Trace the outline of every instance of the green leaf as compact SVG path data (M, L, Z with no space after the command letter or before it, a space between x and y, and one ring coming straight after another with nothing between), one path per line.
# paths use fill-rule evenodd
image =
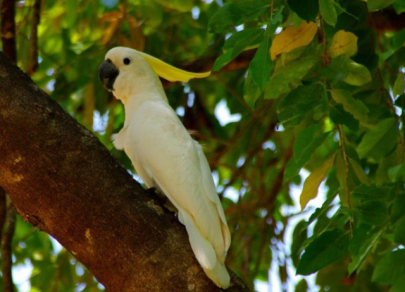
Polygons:
M398 74L396 80L394 84L393 91L393 96L396 97L396 96L404 94L404 87L405 77L403 72L398 72Z
M378 226L382 224L387 220L388 216L388 207L386 203L382 201L366 201L353 208L353 210L357 213L359 217L364 223L369 224L374 226Z
M319 0L319 6L320 12L325 22L334 27L337 21L337 14L334 3L334 0Z
M394 284L405 277L405 249L400 249L391 252L385 255L377 264L374 270L372 277L372 281L390 285Z
M269 5L267 1L260 1L244 1L233 3L226 4L217 10L214 14L209 21L208 26L210 32L223 33L228 32L234 30L234 27L240 24L256 18L263 14L265 12L269 10Z
M348 172L345 161L343 157L344 154L342 149L340 149L337 156L335 160L334 167L336 172L336 176L339 182L339 196L342 206L347 207L349 207L349 201L348 182L349 184L348 176Z
M347 77L348 73L348 65L346 61L347 57L344 53L334 58L332 58L331 62L325 66L321 68L320 72L320 76L325 78L334 84L335 84Z
M400 278L400 280L399 278L391 288L389 292L401 292L405 291L405 278Z
M253 45L256 45L260 43L263 37L264 31L263 29L247 29L235 33L226 41L223 47L225 53L218 58L215 62L213 66L212 71L217 71L220 69L236 57L243 51Z
M405 165L403 164L399 164L401 165L398 165L389 169L388 171L388 175L389 179L393 182L398 182L405 181Z
M405 11L405 0L396 0L393 5L393 6L395 10L398 15Z
M285 180L289 180L293 177L299 173L299 171L310 158L315 151L323 142L326 138L330 132L325 133L321 132L322 128L319 124L315 124L310 126L302 131L298 133L294 143L293 149L294 155L287 164L285 171Z
M355 229L353 237L350 243L350 251L352 255L352 260L348 267L348 273L351 274L355 271L361 268L362 265L365 260L382 235L385 228L372 228L368 225L362 225Z
M387 155L394 148L397 143L397 137L398 131L397 122L396 118L389 118L381 121L376 125L376 127L366 132L357 148L358 153L360 158L371 157L375 159L379 159Z
M287 0L289 6L298 16L304 20L311 21L315 22L318 12L319 9L318 0L308 0L304 1L300 0Z
M308 291L309 287L305 279L301 279L295 287L295 291L293 292L306 292Z
M337 228L326 231L320 235L315 238L307 247L298 264L297 270L297 274L303 275L307 275L311 274L344 257L348 251L349 245L349 241L350 233Z
M348 84L356 86L361 86L371 82L371 75L368 69L363 65L355 62L350 59L347 60L348 64L348 75L342 80Z
M396 243L404 245L405 243L405 216L404 216L398 220L395 225L394 230L394 239Z
M269 36L265 36L249 66L249 72L251 75L253 80L262 92L266 86L269 82L271 72L274 66L274 64L270 57L269 51L271 44L271 39Z
M304 219L295 226L292 236L291 251L291 258L294 265L296 267L298 263L302 246L308 236L307 233L307 224Z
M367 0L368 10L371 12L376 10L380 10L390 5L396 1L394 0Z
M164 7L182 12L188 12L192 9L193 5L193 3L187 0L154 0L163 6Z
M357 179L359 179L360 182L366 185L369 185L370 183L367 175L364 171L362 167L354 160L349 157L348 159L348 163L351 169L354 173Z
M312 199L316 198L318 193L318 189L321 183L324 179L335 158L335 155L332 155L329 159L323 162L319 167L312 171L310 175L306 179L303 186L302 192L300 196L300 201L301 209L303 210L308 202Z
M395 34L393 38L393 49L396 50L400 48L404 45L405 41L405 29L402 29L402 30L396 33Z
M334 104L330 109L330 117L333 123L338 124L346 125L349 128L354 131L357 131L359 128L359 121L354 118L352 114L349 113L344 110L342 105L340 104Z
M392 199L391 192L392 192L391 188L387 187L378 186L372 185L368 186L364 184L361 184L354 189L352 193L352 197L355 199L363 201L374 200L388 201L388 200Z
M289 92L292 89L300 85L302 80L305 76L319 61L318 57L312 56L307 56L307 57L298 59L293 61L289 63L284 66L278 68L273 74L270 79L270 81L265 90L265 99L273 99L278 98L281 94Z
M277 110L279 121L284 124L294 125L298 124L303 116L314 107L321 102L322 96L323 86L317 83L313 84L300 86L293 90L289 93L278 103Z
M255 104L261 93L261 92L260 88L256 85L249 73L249 75L245 78L243 90L244 90L244 98L246 102L251 108L255 108Z
M367 107L361 100L353 98L350 92L345 90L339 89L332 89L331 91L331 95L336 102L342 104L344 109L344 110L353 115L356 119L360 121L361 124L367 124L368 120L368 114L369 110Z

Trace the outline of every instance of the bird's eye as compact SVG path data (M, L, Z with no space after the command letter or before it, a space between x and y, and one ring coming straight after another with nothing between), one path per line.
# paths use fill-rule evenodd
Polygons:
M124 64L126 65L130 64L130 59L128 58L124 58L123 61Z

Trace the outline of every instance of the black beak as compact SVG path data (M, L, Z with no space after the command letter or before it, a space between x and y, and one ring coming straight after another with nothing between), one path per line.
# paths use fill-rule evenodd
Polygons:
M119 71L116 66L112 63L110 59L106 59L108 60L103 61L100 66L99 69L99 77L104 87L110 91L114 90L113 86L116 78L119 74Z

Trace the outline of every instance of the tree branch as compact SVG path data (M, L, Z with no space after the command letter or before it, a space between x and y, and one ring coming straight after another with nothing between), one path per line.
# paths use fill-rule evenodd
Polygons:
M12 240L14 235L15 227L16 215L11 200L6 196L7 207L6 209L7 213L5 223L5 227L2 238L1 244L2 250L1 249L2 255L2 264L3 284L4 292L14 292L14 285L12 275Z
M15 0L1 0L1 8L0 6L1 14L0 18L1 22L1 31L2 49L7 56L15 63L16 63L17 58L15 37L16 33L15 24Z
M196 260L190 247L185 229L173 214L163 208L157 200L143 189L112 157L108 151L93 134L77 123L40 89L23 73L0 53L0 154L0 182L13 201L15 207L20 215L26 220L54 237L95 275L94 276L111 292L174 291L216 291L220 290L207 278ZM248 291L247 287L232 273L232 285L227 291Z

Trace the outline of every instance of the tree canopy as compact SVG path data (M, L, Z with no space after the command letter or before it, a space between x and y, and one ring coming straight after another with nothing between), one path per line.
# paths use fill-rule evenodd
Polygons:
M2 13L2 48L6 53L10 40L16 41L16 63L68 113L97 136L119 162L136 177L135 171L125 153L114 149L110 137L123 126L124 112L122 104L101 87L97 72L106 52L114 46L126 46L145 52L180 68L195 72L212 71L211 77L183 83L174 83L162 80L170 103L194 137L202 144L213 173L232 235L232 244L227 257L227 265L253 289L255 280L268 281L270 267L284 285L283 291L292 285L297 292L313 291L308 275L316 273L315 281L321 291L405 291L405 158L404 154L405 66L405 0L295 0L217 1L159 0L45 1L31 0L15 2L15 12ZM33 266L29 283L32 291L102 291L92 274L63 249L59 250L49 236L17 216L14 236L11 243L14 267ZM317 208L308 206L315 197L322 202ZM17 27L14 34L8 24L13 18ZM298 200L294 192L297 186L302 186ZM2 7L13 1L2 0ZM8 238L3 235L3 248Z

